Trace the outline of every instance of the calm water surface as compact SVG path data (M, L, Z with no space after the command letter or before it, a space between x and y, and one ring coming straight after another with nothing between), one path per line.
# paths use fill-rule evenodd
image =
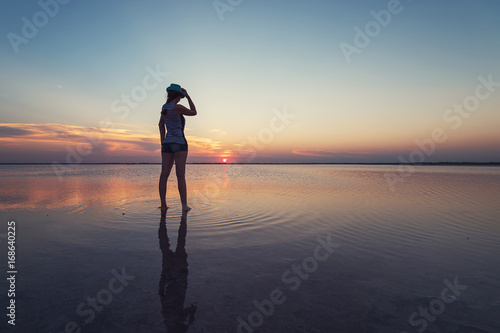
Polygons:
M279 165L187 165L188 198L193 209L182 219L175 178L169 179L167 197L169 209L163 217L160 211L157 187L160 165L76 165L57 175L51 165L1 165L0 169L1 247L6 254L7 221L16 220L17 252L16 327L0 324L10 332L64 332L66 327L83 332L467 332L500 332L500 261L500 167L426 166L418 167L391 191L384 174L397 172L397 166ZM7 271L5 258L0 264L3 271ZM2 285L3 295L8 288L5 280Z

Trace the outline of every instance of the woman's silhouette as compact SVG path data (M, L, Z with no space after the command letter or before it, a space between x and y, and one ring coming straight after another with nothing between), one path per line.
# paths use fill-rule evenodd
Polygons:
M190 307L184 308L184 303L188 284L187 280L188 272L187 254L185 250L185 246L187 230L187 215L183 212L178 233L177 245L174 253L171 249L166 226L166 210L161 212L161 217L158 234L160 248L162 252L162 270L159 283L159 293L164 321L168 332L177 333L187 332L189 325L193 324L195 314L197 307L193 303Z
M166 203L166 199L167 181L175 161L178 187L182 205L182 211L188 211L191 209L187 204L187 193L185 175L185 168L188 151L188 145L184 135L185 120L184 115L189 116L193 116L197 114L196 108L187 91L177 84L171 84L167 89L168 96L166 102L163 106L159 123L159 127L161 142L162 168L159 183L159 192L162 210L166 210L168 207ZM190 109L178 104L180 100L185 97L188 99Z

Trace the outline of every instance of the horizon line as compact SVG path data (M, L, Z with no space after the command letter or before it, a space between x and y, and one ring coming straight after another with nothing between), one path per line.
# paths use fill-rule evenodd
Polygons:
M416 166L421 165L500 165L500 162L433 162L411 163L380 162L310 162L306 163L302 162L261 162L247 163L201 162L189 162L188 164L210 165L214 164L231 165L267 165L271 164L288 165L412 165ZM65 165L81 165L79 164L88 165L113 164L123 164L125 165L136 164L161 165L161 162L98 162L76 163L61 163L57 162L56 164ZM0 165L51 165L55 163L53 162L0 162Z

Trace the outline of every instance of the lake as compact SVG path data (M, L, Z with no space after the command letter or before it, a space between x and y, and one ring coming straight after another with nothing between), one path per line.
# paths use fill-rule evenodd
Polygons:
M15 326L9 325L4 313L3 331L14 332L428 332L500 332L500 167L470 166L416 166L394 185L387 176L401 174L401 167L377 165L187 165L188 201L193 210L182 215L174 171L168 181L167 202L170 207L164 215L159 211L158 182L161 165L122 164L92 165L81 164L58 168L48 165L0 165L1 248L4 254L0 266L7 273L8 222L15 221L15 297ZM12 287L5 278L1 286L3 295ZM3 296L2 309L6 313L7 302Z

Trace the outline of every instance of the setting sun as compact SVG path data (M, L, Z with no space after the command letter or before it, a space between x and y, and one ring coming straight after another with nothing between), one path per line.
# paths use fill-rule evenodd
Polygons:
M227 161L227 159L225 158L223 158L223 162L226 163Z

